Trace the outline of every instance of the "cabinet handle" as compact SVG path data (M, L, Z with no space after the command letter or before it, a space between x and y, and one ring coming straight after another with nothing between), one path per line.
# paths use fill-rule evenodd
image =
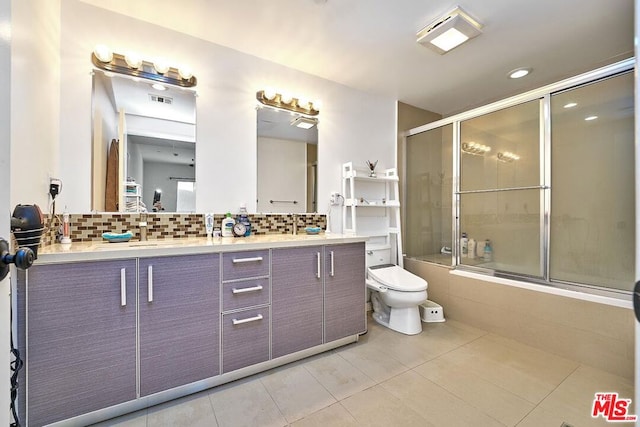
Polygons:
M263 316L260 314L256 315L258 316L243 319L237 320L239 319L232 319L232 321L233 325L237 325L261 320L263 319Z
M148 302L153 302L153 266L149 264L148 269Z
M334 277L334 252L332 251L330 251L330 276L333 277Z
M317 252L317 272L316 276L319 280L321 277L321 265L320 256L320 252Z
M122 267L121 272L121 306L126 306L126 269Z
M232 261L233 264L239 263L254 262L258 262L263 260L263 257L257 256L259 257L241 258L234 258Z
M245 288L239 288L241 289L236 288L232 288L232 293L234 294L238 294L262 290L264 288L260 285L257 285L257 286Z

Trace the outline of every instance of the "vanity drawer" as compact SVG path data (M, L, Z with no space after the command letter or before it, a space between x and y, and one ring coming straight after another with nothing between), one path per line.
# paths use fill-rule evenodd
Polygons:
M223 374L238 369L269 360L270 353L269 348L269 307L257 308L223 315L223 331L222 354Z
M252 279L223 283L222 311L227 311L262 305L269 304L269 278L261 278L259 279Z
M263 276L269 276L269 271L270 257L269 250L261 250L259 251L233 252L223 254L223 281Z

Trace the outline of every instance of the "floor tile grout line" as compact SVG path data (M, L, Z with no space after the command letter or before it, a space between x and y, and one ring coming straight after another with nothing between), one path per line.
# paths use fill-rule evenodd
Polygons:
M416 371L414 371L417 375L449 393L459 399L466 404L476 409L480 412L495 420L500 424L504 424L503 422L497 419L491 414L485 411L484 409L477 406L463 397L459 395L454 391L428 378ZM535 410L535 404L521 397L509 390L507 390L488 381L487 382L493 385L526 402L534 405L534 408L531 408ZM478 378L482 380L487 381L479 377Z
M276 400L271 393L269 389L263 381L263 378L267 378L261 376L261 377L257 379L261 382L260 383L267 393L273 402L276 408L282 417L285 421L287 426L291 424L284 414L282 410L278 404Z
M208 389L207 395L210 405L211 406L215 421L217 426L220 427L220 423L218 421L216 411L213 402L212 398L212 394L215 394L211 391L215 389L211 388L213 389Z
M516 425L516 426L521 423L527 417L536 409L548 398L571 376L583 365L579 363L578 364L578 365L559 382L555 387L536 404L535 405Z

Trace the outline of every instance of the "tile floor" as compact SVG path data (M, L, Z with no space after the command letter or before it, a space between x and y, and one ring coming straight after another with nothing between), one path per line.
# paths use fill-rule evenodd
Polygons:
M594 393L598 391L616 391L621 397L634 398L634 387L631 381L519 343L452 320L424 325L422 335L406 336L381 327L369 318L369 332L356 343L209 390L101 423L96 426L146 427L161 426L403 426L475 426L560 427L564 422L573 427L609 425L603 418L594 419L590 416Z

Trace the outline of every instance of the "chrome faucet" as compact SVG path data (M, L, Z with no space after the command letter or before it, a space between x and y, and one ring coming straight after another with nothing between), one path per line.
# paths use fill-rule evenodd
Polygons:
M293 220L293 235L297 235L298 231L297 229L298 227L298 215L294 213L292 214Z

